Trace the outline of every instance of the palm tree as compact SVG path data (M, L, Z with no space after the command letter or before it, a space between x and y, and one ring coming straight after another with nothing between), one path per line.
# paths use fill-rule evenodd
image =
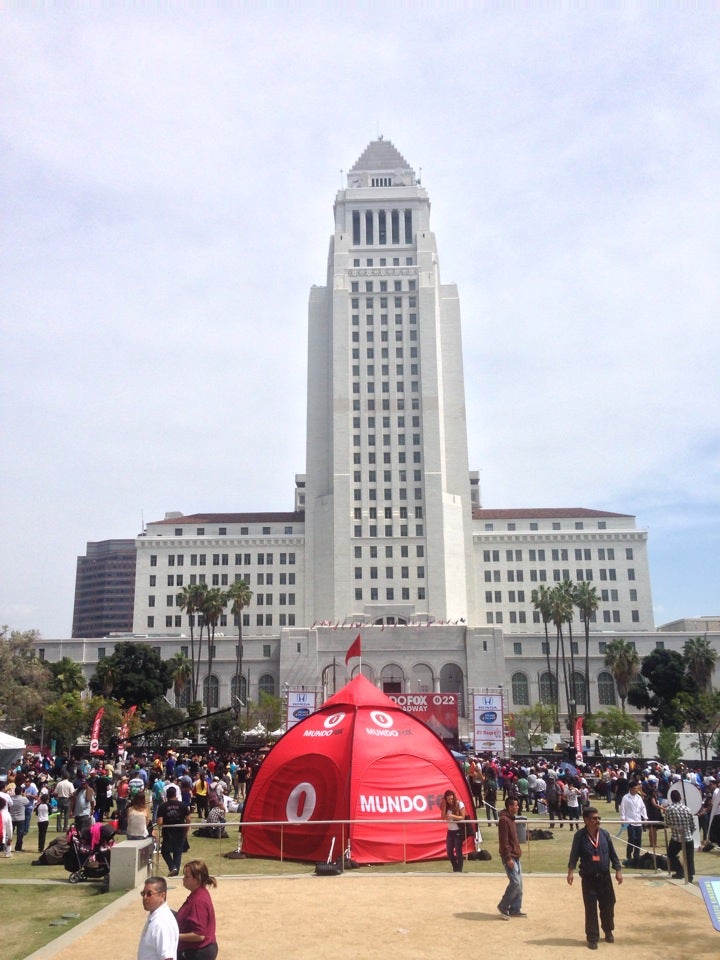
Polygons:
M608 643L605 652L605 664L612 672L621 701L622 712L625 713L625 704L630 686L640 670L640 660L634 645L621 638L616 638Z
M539 588L533 589L531 597L533 605L540 615L544 626L545 638L545 647L551 699L554 712L554 727L559 733L559 719L558 686L556 681L553 697L553 676L551 668L548 626L552 619L552 613L550 597L551 590L542 584Z
M191 680L191 701L197 701L197 689L199 677L199 665L202 643L202 622L200 633L200 641L197 658L195 651L194 628L195 614L199 612L203 596L207 589L205 584L198 583L186 585L177 595L176 602L179 608L187 614L190 628L192 673Z
M228 588L227 595L228 599L232 601L231 611L236 620L238 631L238 641L236 657L236 697L241 698L242 658L243 653L242 642L242 610L251 603L253 594L245 580L237 580Z
M169 665L169 675L172 682L174 691L176 698L181 696L190 681L192 681L193 673L192 661L182 652L178 652L168 661Z
M60 661L50 664L52 678L49 684L50 689L59 696L67 693L80 692L84 690L87 684L81 664L64 655Z
M707 637L698 637L687 640L683 646L683 658L688 672L696 684L701 693L710 692L712 688L712 677L718 657L717 651L711 645Z
M563 625L568 621L568 607L570 603L567 592L560 583L559 584L550 591L550 600L551 618L556 630L556 675L559 676L559 661L561 656L566 701L570 715L570 730L574 720L570 706L570 694L568 682L566 657L563 630Z
M573 729L577 710L577 705L578 699L576 687L576 674L574 656L574 646L572 628L572 621L574 617L574 585L571 581L566 579L559 585L558 589L562 591L565 598L566 620L567 625L570 651L570 680L569 684L571 699L571 704L575 705L571 708Z
M208 637L208 654L207 677L211 677L214 654L214 645L215 629L227 603L227 595L218 586L207 590L203 597L201 605L201 611ZM210 709L212 705L208 702L206 706Z
M576 586L574 593L574 603L577 607L584 626L585 637L585 714L591 713L589 666L589 651L590 623L600 603L600 598L596 588L587 581L583 581Z

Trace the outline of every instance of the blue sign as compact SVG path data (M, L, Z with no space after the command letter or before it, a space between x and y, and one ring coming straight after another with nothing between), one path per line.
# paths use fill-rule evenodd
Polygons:
M293 711L292 716L297 720L301 720L307 718L311 712L309 708L300 708Z
M491 724L495 722L497 718L497 713L493 711L486 711L481 714L479 718L481 722L487 724Z

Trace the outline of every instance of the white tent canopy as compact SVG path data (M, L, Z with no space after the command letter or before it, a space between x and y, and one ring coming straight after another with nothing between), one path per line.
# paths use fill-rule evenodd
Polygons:
M3 732L0 732L0 770L7 770L9 766L15 762L25 749L26 745L23 740Z

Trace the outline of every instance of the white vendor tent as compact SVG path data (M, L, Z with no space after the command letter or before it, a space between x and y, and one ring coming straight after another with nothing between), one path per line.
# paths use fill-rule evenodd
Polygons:
M25 749L26 745L23 740L0 731L0 771L7 771L10 766L15 763L22 754Z

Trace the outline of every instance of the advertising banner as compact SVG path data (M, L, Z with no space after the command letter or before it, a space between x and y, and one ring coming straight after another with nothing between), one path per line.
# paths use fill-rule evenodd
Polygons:
M393 693L387 694L401 709L427 724L442 740L455 742L458 738L458 695L454 693L414 693L400 694Z
M310 716L316 710L316 692L296 689L289 689L287 696L287 713L286 730L291 729L294 725Z
M504 730L503 701L502 694L473 694L473 736L474 748L476 752L489 752L504 755Z

